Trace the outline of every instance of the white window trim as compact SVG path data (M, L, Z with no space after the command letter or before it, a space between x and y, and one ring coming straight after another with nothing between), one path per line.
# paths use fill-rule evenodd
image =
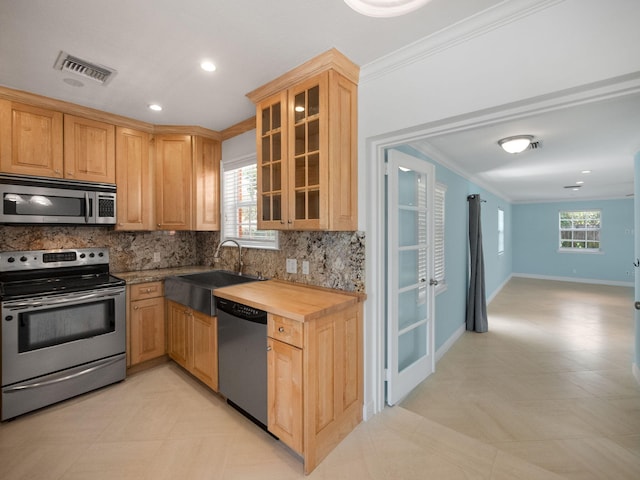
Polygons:
M220 170L220 183L221 201L220 209L221 213L220 242L231 239L236 241L244 248L252 248L270 250L279 250L279 232L275 231L275 240L267 242L260 240L253 240L230 235L225 232L225 223L224 219L225 211L225 205L224 201L225 195L225 187L224 180L226 171L233 170L251 165L257 165L257 158L255 154L250 155L228 160L222 160ZM256 202L259 200L256 197Z
M558 253L567 253L590 254L604 254L604 251L602 249L602 243L600 239L598 240L599 248L585 248L563 247L559 246L557 250ZM569 213L588 212L586 211L595 212L599 212L600 216L600 226L598 230L601 234L603 221L602 220L602 210L597 208L593 209L575 210L558 210L558 244L560 245L562 242L562 232L560 224L561 222L560 215L564 212Z
M504 210L500 207L498 207L498 256L505 254L505 231ZM500 220L502 220L502 228L500 228Z

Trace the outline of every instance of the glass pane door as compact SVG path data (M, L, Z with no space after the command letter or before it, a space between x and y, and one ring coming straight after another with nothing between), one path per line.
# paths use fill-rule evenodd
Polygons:
M408 394L413 388L433 371L433 306L434 288L429 285L433 269L433 250L432 205L434 181L434 165L391 149L389 156L388 194L387 205L388 242L387 261L388 282L387 345L387 402L392 405Z
M284 149L285 141L283 137L282 120L284 101L276 101L262 106L259 120L260 138L258 181L260 186L259 215L260 222L268 222L263 227L269 226L273 227L273 222L279 225L283 223L282 197L283 193L282 175L284 169L283 162L285 154Z

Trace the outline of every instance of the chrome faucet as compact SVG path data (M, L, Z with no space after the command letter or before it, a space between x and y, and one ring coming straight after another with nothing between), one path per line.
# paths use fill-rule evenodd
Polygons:
M219 243L213 257L214 263L218 263L220 260L220 250L223 245L229 242L234 243L238 248L238 275L242 275L243 266L242 255L242 248L240 244L235 240L231 239L227 239Z

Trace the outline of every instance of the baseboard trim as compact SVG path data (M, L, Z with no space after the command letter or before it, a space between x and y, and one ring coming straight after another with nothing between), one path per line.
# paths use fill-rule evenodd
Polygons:
M582 283L604 285L615 286L634 287L634 282L629 282L604 280L585 278L564 277L519 273L513 273L512 276L516 277L556 281L560 281L578 283Z
M441 347L437 349L435 356L435 362L437 363L464 333L466 330L466 325L464 322L445 342Z

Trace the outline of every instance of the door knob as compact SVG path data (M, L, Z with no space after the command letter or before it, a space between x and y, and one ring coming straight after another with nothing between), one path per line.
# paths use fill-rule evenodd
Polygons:
M636 301L634 304L634 306L636 310L640 310L640 301Z

